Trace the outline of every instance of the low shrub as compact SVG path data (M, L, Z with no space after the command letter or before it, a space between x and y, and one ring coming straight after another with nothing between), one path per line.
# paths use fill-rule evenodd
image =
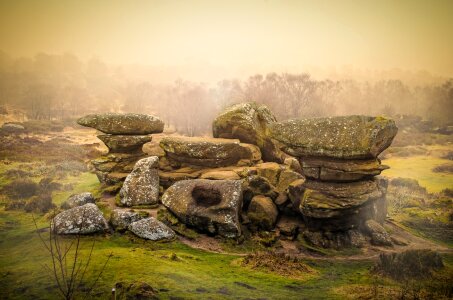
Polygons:
M433 271L438 270L444 267L442 259L439 253L431 250L409 250L399 253L380 254L379 260L372 270L377 273L388 276L396 280L421 279L431 277Z
M52 203L52 199L50 195L51 194L40 194L42 195L34 196L26 201L24 208L25 212L36 212L43 213L47 212L56 206Z
M432 169L433 172L438 173L448 173L453 174L453 164L444 164L437 166Z
M14 180L10 183L5 186L3 190L7 196L8 195L11 199L21 199L30 197L36 195L39 189L39 185L32 181L31 179L27 178L20 178Z

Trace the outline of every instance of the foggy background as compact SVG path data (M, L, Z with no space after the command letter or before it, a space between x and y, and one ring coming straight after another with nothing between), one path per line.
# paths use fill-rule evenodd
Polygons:
M453 113L453 41L451 37L453 1L315 1L89 1L7 1L0 2L0 114L10 116L9 120L60 120L97 112L137 112L155 114L165 121L167 129L190 135L210 134L212 120L221 109L234 103L254 101L268 105L280 120L291 118L353 114L385 115L395 117L402 114L420 116L441 126L450 124Z

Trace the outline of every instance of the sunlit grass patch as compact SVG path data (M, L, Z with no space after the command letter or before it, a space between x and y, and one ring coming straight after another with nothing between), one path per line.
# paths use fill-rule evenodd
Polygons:
M404 177L417 179L421 186L425 187L431 193L439 192L446 188L453 188L453 174L439 173L433 172L433 169L438 166L449 162L448 160L429 156L415 156L406 158L398 157L394 157L383 160L383 164L389 165L390 169L384 171L382 175L389 177Z

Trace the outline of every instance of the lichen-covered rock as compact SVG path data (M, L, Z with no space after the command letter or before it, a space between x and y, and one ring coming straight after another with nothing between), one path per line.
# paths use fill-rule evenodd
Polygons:
M62 212L55 216L52 226L56 233L61 234L90 234L94 233L103 232L108 229L108 225L102 213L96 205L91 203L89 203L84 205L75 207Z
M241 235L241 230L239 220L239 213L242 207L242 190L241 181L235 180L216 180L197 179L193 180L186 180L177 182L167 189L162 198L162 204L166 207L182 222L203 231L213 234L218 234L225 237L237 237Z
M380 246L390 246L392 245L392 241L390 236L384 228L384 227L374 220L367 220L364 225L364 228L365 232L371 236L371 242L373 245Z
M275 225L278 215L278 211L276 206L270 198L260 195L253 197L248 207L247 216L251 223L259 228L266 230L271 230Z
M148 135L116 135L106 134L96 136L108 147L110 152L131 152L142 151L142 146L146 143L150 142L152 139L152 137Z
M364 222L369 219L377 218L383 212L377 211L378 206L376 204L385 201L385 197L386 187L380 185L380 180L370 180L348 183L335 183L331 182L327 183L323 182L306 180L303 184L305 188L299 207L308 227L329 230L346 230L352 228L358 228Z
M153 155L152 157L144 158L138 161L130 174L128 174L120 191L120 204L126 206L150 205L154 205L158 204L159 192L159 181L158 168L159 158Z
M347 160L327 158L316 158L310 157L310 158L301 158L302 171L303 175L307 177L324 181L354 181L371 178L371 177L379 175L383 170L388 169L388 166L382 165L379 159L353 160Z
M147 215L146 213L129 210L116 209L112 211L110 218L110 223L115 230L121 232L126 231L131 223L138 221L148 216Z
M298 157L328 157L346 159L360 159L375 158L390 145L397 132L397 128L393 120L382 117L378 117L356 116L349 116L292 120L273 123L269 125L270 136L280 142L284 145L282 150L290 155Z
M121 135L144 135L163 132L164 124L160 119L154 116L144 114L128 113L123 114L113 113L107 113L105 114L91 114L78 119L77 123L83 126L91 127L108 134Z
M142 238L154 241L165 240L171 240L175 238L175 234L173 230L161 222L156 219L152 217L150 217L131 223L128 229L136 235Z
M267 127L272 123L276 122L276 118L266 106L254 103L240 103L227 108L213 121L213 136L219 138L238 139L242 142L257 145L260 149L264 160L266 161L283 162L285 155L279 150L274 141L266 135Z
M240 164L247 165L251 165L257 162L261 159L261 154L258 147L254 145L241 143L237 140L209 138L191 137L166 137L161 140L160 145L166 153L166 158L175 165L190 165L208 167L220 167L231 166Z
M66 201L62 203L61 208L66 209L74 208L75 207L84 205L88 203L95 203L95 200L92 194L88 192L84 192L84 193L77 194L75 195L71 195Z

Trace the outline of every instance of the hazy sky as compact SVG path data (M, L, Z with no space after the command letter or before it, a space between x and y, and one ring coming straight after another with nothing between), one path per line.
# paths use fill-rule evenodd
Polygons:
M291 70L304 66L335 67L346 65L362 68L382 69L399 68L412 70L425 69L435 74L453 77L453 0L384 0L368 1L364 0L298 1L188 1L145 1L49 0L0 0L0 49L14 56L31 56L40 51L57 54L71 52L85 59L95 55L110 63L131 63L157 65L210 64L227 68L254 66Z

